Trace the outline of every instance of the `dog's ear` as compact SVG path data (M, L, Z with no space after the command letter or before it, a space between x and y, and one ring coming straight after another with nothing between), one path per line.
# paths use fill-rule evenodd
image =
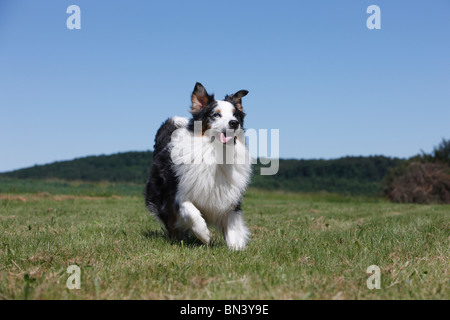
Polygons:
M238 109L241 111L243 111L242 102L242 98L246 96L249 92L250 91L245 90L241 90L237 92L230 97L232 100L237 109Z
M214 99L214 95L209 95L204 87L201 83L197 82L194 89L191 97L192 105L192 112L198 111L199 110L205 107L210 101Z

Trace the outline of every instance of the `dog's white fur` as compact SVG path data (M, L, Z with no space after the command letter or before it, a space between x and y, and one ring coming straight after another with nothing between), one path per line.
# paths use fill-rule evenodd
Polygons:
M223 144L218 139L218 135L234 117L231 103L219 100L217 108L221 111L222 117L212 125L210 130L204 135L196 135L187 129L188 119L174 116L173 120L179 129L173 134L169 147L173 150L183 150L183 154L176 152L171 153L174 166L174 171L179 180L178 191L176 195L176 202L179 206L179 215L177 216L176 227L183 230L191 230L203 243L210 243L210 234L207 224L214 226L223 232L225 240L229 248L237 250L244 249L249 239L249 232L242 217L242 213L238 207L248 184L251 173L251 159L245 144L245 138L244 134L238 135L234 146L234 159L230 162L218 163L216 156L217 148L224 148ZM186 141L191 141L191 147L185 149ZM185 159L192 159L191 163ZM213 136L216 138L211 142Z

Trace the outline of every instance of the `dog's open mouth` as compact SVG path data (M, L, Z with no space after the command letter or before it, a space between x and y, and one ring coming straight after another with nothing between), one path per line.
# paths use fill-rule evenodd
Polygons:
M220 136L220 141L224 144L225 144L233 138L233 136L227 136L226 133L222 132Z
M236 139L237 138L233 135L227 135L227 133L226 132L222 132L220 135L220 141L224 144L228 143L229 141L233 139L234 143Z

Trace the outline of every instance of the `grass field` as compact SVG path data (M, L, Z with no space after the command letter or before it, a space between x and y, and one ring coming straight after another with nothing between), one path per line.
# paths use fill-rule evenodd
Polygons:
M245 216L252 233L252 240L247 249L241 252L229 251L219 233L214 232L212 245L205 246L194 240L188 243L170 242L156 222L147 213L140 195L141 186L109 186L105 184L92 185L60 182L20 182L9 180L0 182L0 299L449 299L449 265L450 205L408 205L392 204L377 198L356 198L327 194L289 194L250 190L243 203ZM71 264L81 267L81 290L66 289L67 269ZM368 276L366 270L371 264L381 267L381 290L368 290L366 283Z

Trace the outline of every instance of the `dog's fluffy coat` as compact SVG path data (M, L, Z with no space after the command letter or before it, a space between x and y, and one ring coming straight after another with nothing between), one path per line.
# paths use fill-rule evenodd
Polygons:
M203 85L197 82L191 97L191 119L176 117L166 120L158 130L155 141L152 169L146 187L146 206L164 225L170 237L181 239L191 230L203 243L210 243L210 234L207 224L217 227L223 234L229 248L237 250L245 248L249 238L249 232L242 217L241 204L242 198L249 182L251 171L251 163L249 154L245 144L243 125L245 114L242 107L242 99L249 91L242 90L232 95L227 95L224 100L215 100L213 95L209 95ZM223 156L218 157L218 150L228 155L231 147L232 160L221 161Z

